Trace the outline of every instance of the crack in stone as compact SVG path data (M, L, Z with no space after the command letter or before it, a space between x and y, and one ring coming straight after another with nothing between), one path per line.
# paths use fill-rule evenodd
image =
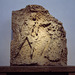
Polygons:
M56 62L60 61L60 59L54 60L50 60L49 57L45 56L43 57L46 58L51 62Z
M52 24L50 23L46 24L38 25L41 27L45 27L43 28L50 26Z

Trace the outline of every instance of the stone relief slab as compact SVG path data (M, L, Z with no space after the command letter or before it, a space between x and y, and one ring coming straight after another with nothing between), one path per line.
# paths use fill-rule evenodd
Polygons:
M11 42L11 57L10 62L11 66L17 66L15 65L21 66L32 65L45 66L43 65L48 66L63 66L67 65L67 44L66 33L63 26L61 22L59 21L49 13L46 9L39 5L27 5L29 6L25 6L27 7L20 10L14 11L12 13L12 24L13 38Z

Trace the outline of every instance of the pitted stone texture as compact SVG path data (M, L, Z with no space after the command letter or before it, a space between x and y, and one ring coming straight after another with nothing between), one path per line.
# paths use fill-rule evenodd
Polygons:
M11 65L39 65L43 66L46 65L51 65L55 66L60 65L62 66L67 65L67 54L66 37L66 33L61 22L59 21L51 15L49 14L48 10L44 9L42 6L36 5L30 5L26 6L26 8L16 11L13 11L12 14L12 26L13 36L13 40L11 42Z

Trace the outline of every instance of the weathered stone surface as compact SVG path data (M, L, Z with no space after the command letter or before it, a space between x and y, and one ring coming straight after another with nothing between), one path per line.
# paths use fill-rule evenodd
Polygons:
M11 42L11 62L10 60L11 65L43 65L41 66L46 65L60 65L62 66L67 65L67 54L66 37L66 33L61 22L59 21L51 15L50 15L48 11L41 6L37 5L29 5L27 6L26 7L26 8L16 11L13 11L12 14L12 26L13 36L13 40Z

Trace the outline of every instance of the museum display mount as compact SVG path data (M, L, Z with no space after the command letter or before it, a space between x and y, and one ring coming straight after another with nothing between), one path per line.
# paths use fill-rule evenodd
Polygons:
M39 5L29 5L25 7L27 8L20 9L22 10L12 11L12 31L13 33L11 43L10 62L10 66L0 66L0 75L15 75L13 74L20 75L25 75L25 72L48 72L52 75L75 75L75 66L67 66L67 46L66 31L65 31L63 26L61 22L59 21L49 13L46 9Z
M0 75L15 75L13 74L20 75L24 75L25 73L26 72L49 72L49 74L54 75L75 75L75 66L5 66L3 67L4 66L0 67ZM19 73L18 74L18 72L19 72ZM58 72L59 72L59 73L58 74ZM41 74L42 74L43 73L41 73ZM46 73L46 75L47 75L47 74Z

